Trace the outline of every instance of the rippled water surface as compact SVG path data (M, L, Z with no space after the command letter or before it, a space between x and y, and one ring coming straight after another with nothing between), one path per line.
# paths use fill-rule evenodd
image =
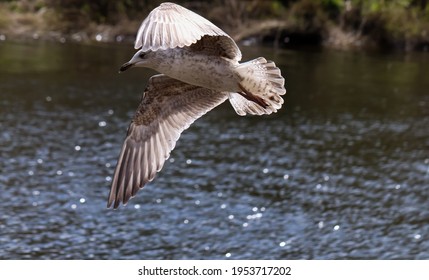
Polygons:
M239 117L227 103L209 113L184 132L169 160L154 182L146 186L127 206L115 211L105 208L111 178L126 130L151 71L133 69L119 75L117 69L134 54L131 46L91 46L0 42L0 250L2 259L344 259L429 259L429 54L370 54L345 52L275 50L264 48L243 48L245 59L264 56L275 61L286 77L287 91L284 108L277 114L266 117Z

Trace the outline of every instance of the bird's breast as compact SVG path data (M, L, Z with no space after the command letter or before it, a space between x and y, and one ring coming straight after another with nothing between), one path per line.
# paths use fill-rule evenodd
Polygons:
M159 63L155 68L157 71L164 74L187 83L203 87L221 91L237 91L237 78L234 69L235 69L234 65L230 60L216 56L211 56L185 51L172 51L162 58L158 58Z

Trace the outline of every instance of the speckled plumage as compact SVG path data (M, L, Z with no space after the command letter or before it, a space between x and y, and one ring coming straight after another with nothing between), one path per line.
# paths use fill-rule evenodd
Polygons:
M118 207L121 203L126 204L147 182L152 181L169 156L182 131L187 128L197 119L226 100L229 99L237 114L242 115L251 114L255 115L270 114L280 109L283 103L281 95L285 94L284 79L274 62L259 58L243 63L239 63L242 56L240 50L232 38L223 31L204 18L178 5L171 3L163 3L149 14L139 29L134 48L139 49L130 61L122 66L120 72L134 66L151 68L163 74L153 76L149 81L141 102L128 130L115 171L108 200L108 206Z

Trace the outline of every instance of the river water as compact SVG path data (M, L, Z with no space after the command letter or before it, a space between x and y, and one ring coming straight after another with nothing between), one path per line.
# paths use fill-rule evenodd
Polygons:
M171 157L155 180L125 206L116 211L105 208L110 182L126 130L148 78L155 73L141 68L118 74L118 67L130 58L134 52L131 46L54 44L0 42L0 259L13 259L429 259L429 53L390 54L312 50L277 50L261 47L242 47L245 60L260 56L276 61L286 79L285 107L275 115L264 117L239 117L227 103L210 112L183 133Z

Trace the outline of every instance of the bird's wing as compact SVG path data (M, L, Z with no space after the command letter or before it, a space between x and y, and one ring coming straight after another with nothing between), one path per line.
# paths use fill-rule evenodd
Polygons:
M194 52L199 52L208 55L220 56L228 58L233 60L240 61L242 56L240 51L236 44L230 37L222 36L213 36L205 35L195 43L188 47Z
M163 3L153 10L142 23L138 31L134 47L137 49L141 48L145 52L150 50L155 51L159 49L164 49L188 46L195 43L204 36L217 36L224 37L223 41L227 49L232 49L228 57L232 57L236 60L241 60L241 52L233 39L222 30L206 19L199 15L179 5L172 3Z
M140 188L155 177L156 172L160 171L175 145L182 131L186 129L197 119L227 99L228 93L220 92L184 83L161 74L152 77L149 82L137 111L128 129L127 135L122 148L115 171L108 200L108 206L118 207L120 203L126 204L130 198L134 196Z

